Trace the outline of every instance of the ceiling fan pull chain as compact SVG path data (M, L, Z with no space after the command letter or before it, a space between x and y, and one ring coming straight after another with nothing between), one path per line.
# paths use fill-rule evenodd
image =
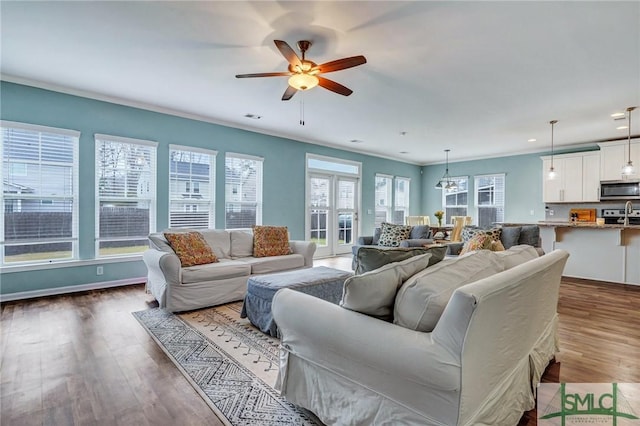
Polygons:
M304 116L304 94L302 94L300 102L300 125L304 126L305 125Z

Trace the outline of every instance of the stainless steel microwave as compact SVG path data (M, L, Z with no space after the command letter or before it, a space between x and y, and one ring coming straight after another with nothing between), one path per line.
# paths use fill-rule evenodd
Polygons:
M640 180L630 180L628 181L601 181L600 186L600 201L613 200L636 200L640 199Z

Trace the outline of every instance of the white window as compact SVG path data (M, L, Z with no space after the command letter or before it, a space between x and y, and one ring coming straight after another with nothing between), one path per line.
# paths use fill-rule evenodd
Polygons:
M394 211L394 223L401 224L405 224L405 218L409 215L410 193L410 178L395 177Z
M38 263L77 258L78 209L78 143L80 132L5 121L0 121L2 139L0 145L2 156L1 170L3 185L1 208L3 213L0 217L0 264Z
M249 228L253 226L262 224L262 188L263 158L232 153L227 153L225 157L225 225L227 229Z
M392 213L393 206L392 201L393 177L388 175L376 174L375 179L375 217L374 222L376 227L380 227L382 222L393 222Z
M475 192L475 201L477 212L478 226L485 228L490 227L496 222L504 222L505 174L495 174L493 175L474 176Z
M187 227L192 228L215 228L214 216L215 208L215 171L216 151L174 145L170 145L169 164L169 194L170 198L169 221L171 228Z
M450 190L442 189L442 204L445 212L444 223L450 223L450 218L453 216L468 216L468 183L469 179L467 175L462 177L452 177L451 181L455 182L458 187L454 190Z
M156 209L156 142L95 134L96 152L96 252L98 257L140 253L148 247L148 233L155 231Z

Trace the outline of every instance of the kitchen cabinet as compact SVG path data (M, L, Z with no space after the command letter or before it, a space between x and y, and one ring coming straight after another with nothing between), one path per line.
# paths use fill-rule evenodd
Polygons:
M600 174L600 154L597 152L585 153L582 158L582 202L599 202L600 182L601 179Z
M636 174L629 176L622 175L621 171L623 166L627 163L629 158L628 153L628 141L619 141L603 143L599 143L600 151L600 168L601 180L617 180L640 179L640 140L636 139L631 139L631 159L636 170Z
M599 172L600 159L598 152L587 152L585 153L563 154L554 156L553 159L554 168L557 173L557 177L552 180L548 179L548 172L551 165L551 156L542 157L543 163L543 201L547 203L598 201L598 187L600 179Z

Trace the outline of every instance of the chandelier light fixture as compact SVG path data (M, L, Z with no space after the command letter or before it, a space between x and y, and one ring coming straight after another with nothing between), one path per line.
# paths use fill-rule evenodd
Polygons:
M554 125L559 121L557 120L552 120L549 122L551 125L551 162L549 170L547 177L550 180L554 180L557 176L557 172L555 171L554 164Z
M628 116L628 161L622 168L622 174L626 176L635 175L635 169L633 163L631 159L631 112L637 107L628 107L626 111Z
M445 172L441 179L437 183L435 186L436 189L444 189L448 191L455 191L458 187L456 181L452 179L449 174L448 161L448 155L451 149L445 149L446 159L446 167Z

